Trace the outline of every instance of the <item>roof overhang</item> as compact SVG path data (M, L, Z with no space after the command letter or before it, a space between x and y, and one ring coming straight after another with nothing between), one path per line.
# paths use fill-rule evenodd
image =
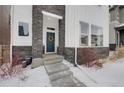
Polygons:
M62 16L51 13L50 12L42 11L43 14L47 16L53 17L59 19L63 19L63 17Z
M116 25L115 30L119 31L120 30L124 30L124 24L121 24L117 26Z

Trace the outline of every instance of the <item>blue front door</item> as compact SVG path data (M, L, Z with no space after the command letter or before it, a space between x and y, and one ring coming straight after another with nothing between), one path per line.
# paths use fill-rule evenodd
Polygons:
M47 40L46 38L47 42L46 40L47 47L46 48L46 52L55 52L55 33L51 32L47 32L47 38L46 36Z

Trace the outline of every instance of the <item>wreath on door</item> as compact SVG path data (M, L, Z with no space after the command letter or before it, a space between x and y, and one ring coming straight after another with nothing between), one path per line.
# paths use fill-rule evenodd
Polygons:
M48 39L51 43L54 39L53 36L49 36Z

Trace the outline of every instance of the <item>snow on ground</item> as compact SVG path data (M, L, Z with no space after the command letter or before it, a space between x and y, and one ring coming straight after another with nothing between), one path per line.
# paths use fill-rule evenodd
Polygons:
M100 84L104 84L107 85L105 84L112 86L124 86L124 59L121 59L117 61L118 62L112 63L104 64L103 68L99 69L93 68L95 67L90 68L82 67L85 72L87 72L90 77L98 83Z
M100 86L98 85L97 85L95 81L93 80L91 80L93 79L89 77L86 72L83 72L85 71L77 67L73 67L75 66L71 64L67 61L65 60L62 62L67 65L73 73L74 77L75 77L87 86L89 87L94 86L95 87L96 86Z
M69 65L69 63L67 64L66 60L64 63L68 65L69 66L70 66L71 70L74 74L74 76L88 86L113 86L113 87L116 86L121 86L119 87L123 86L124 88L124 58L122 59L117 60L115 63L107 63L102 66L104 67L99 69L94 67L88 68L84 66L83 66L78 67L80 68L74 67L71 65Z
M87 86L94 87L101 87L117 86L121 87L122 85L124 88L124 58L122 59L120 59L113 63L107 63L103 65L103 68L97 69L99 68L91 67L93 68L88 68L84 66L75 67L67 61L65 60L62 62L71 68L70 69L73 73L74 76L83 83ZM41 66L37 68L33 69L30 68L30 65L24 72L24 74L21 74L6 80L1 80L0 82L0 86L3 87L49 87L51 86L49 78L45 70L44 66ZM21 80L25 77L27 79L23 80Z
M44 66L41 66L37 68L33 69L30 68L30 65L24 72L24 74L18 75L16 77L8 78L10 79L0 81L0 86L3 87L50 87L51 86L48 75L47 74L45 70ZM23 78L26 78L24 81Z

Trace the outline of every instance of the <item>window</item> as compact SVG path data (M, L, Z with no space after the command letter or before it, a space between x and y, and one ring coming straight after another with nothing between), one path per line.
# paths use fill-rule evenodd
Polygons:
M55 30L55 28L49 27L46 28L49 30Z
M88 46L88 40L89 28L89 24L84 22L80 22L81 35L80 41L81 45L86 46Z
M80 29L81 33L80 38L80 42L81 46L103 46L103 28L99 26L92 24L91 24L84 22L80 22Z
M97 26L95 25L91 25L91 45L94 46L103 46L103 31L102 27Z
M19 23L19 27L18 25L19 32L19 36L29 36L29 30L28 32L29 27L28 29L28 23L20 22Z

